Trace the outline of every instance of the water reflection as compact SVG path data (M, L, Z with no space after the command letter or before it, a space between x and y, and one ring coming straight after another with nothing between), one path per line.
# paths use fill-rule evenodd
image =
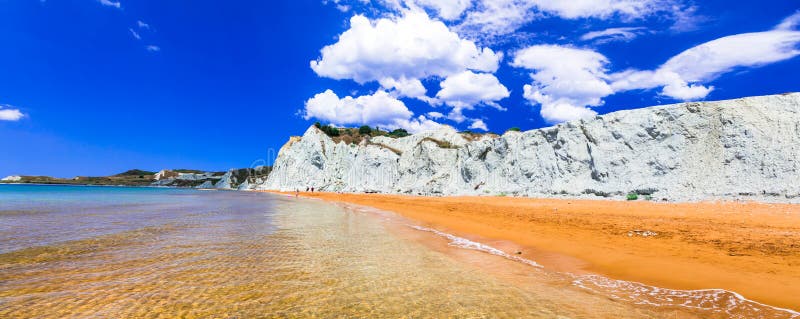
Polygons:
M406 227L408 222L392 215L355 208L346 208L317 201L262 194L223 192L189 195L171 203L151 203L108 210L85 207L75 211L37 214L0 214L0 221L13 223L20 231L2 228L4 254L0 254L0 318L108 318L131 317L156 318L356 317L563 318L679 318L712 317L680 310L639 306L582 290L562 276L483 252L452 247L444 237Z

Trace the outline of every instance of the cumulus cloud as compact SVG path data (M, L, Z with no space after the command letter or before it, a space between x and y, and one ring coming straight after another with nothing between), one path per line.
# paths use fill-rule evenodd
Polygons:
M465 110L470 110L480 104L492 106L499 109L505 110L496 102L505 98L509 97L510 93L506 87L500 83L498 79L492 74L480 73L475 73L471 71L463 71L463 72L450 76L440 83L441 89L436 95L436 99L454 108L447 117L457 122L461 122L466 119L462 113Z
M474 119L471 124L468 128L471 129L477 129L485 131L488 131L488 128L484 121L480 119Z
M8 105L0 105L0 121L17 121L21 119L21 118L25 116L19 109L12 108L12 106Z
M148 45L145 47L147 51L153 52L157 52L161 51L161 48L159 46L153 45Z
M530 75L533 83L524 86L523 96L532 103L541 105L541 114L546 121L553 123L569 120L594 116L596 112L586 107L603 105L602 98L614 93L607 81L606 67L609 62L605 56L592 50L553 45L536 45L518 51L511 65L533 71Z
M371 20L358 14L350 19L350 28L341 34L336 42L323 48L319 58L310 62L311 69L320 76L339 80L348 79L360 84L376 82L382 87L377 94L356 98L346 97L341 101L362 101L345 104L362 105L379 94L401 103L400 98L414 98L435 106L444 105L452 109L446 118L459 122L471 120L463 115L463 110L471 110L480 105L486 105L504 109L496 102L509 96L509 92L492 73L498 69L502 54L487 48L481 48L472 41L463 39L442 22L431 18L422 8L433 9L441 14L448 12L455 16L471 5L471 1L456 0L450 1L424 0L415 0L394 3L402 14ZM381 123L412 130L418 130L438 124L431 120L446 117L439 112L431 112L429 116L408 116L404 114L395 114L400 120ZM440 80L440 90L435 97L428 96L423 81ZM336 122L333 117L324 117L325 120L343 124L364 124L369 122L348 121ZM317 103L307 103L307 107ZM320 114L306 111L307 114Z
M424 116L415 116L403 102L393 97L384 91L378 91L371 95L360 96L355 98L350 96L339 98L331 89L318 94L306 101L302 115L307 120L313 118L331 123L335 125L367 125L391 128L402 128L412 132L417 132L435 129L440 125Z
M608 74L609 61L605 56L593 50L551 45L532 46L517 52L511 65L531 70L532 83L524 86L523 96L532 103L541 105L541 114L545 120L552 123L594 116L595 112L589 107L602 105L604 97L619 92L632 90L661 88L661 95L680 100L695 100L704 98L715 88L706 84L725 74L741 68L752 68L790 59L800 55L800 31L785 29L794 16L786 19L777 29L769 31L731 35L700 44L676 55L654 70L628 70Z
M429 101L431 100L426 96L427 90L419 79L408 79L403 77L399 79L385 78L378 81L383 88L391 90L394 95L398 97L411 97Z
M438 112L428 112L427 115L428 118L436 120L435 119L445 118L443 117L445 117L442 113Z
M378 81L386 85L403 83L435 76L444 77L467 70L493 72L497 69L501 55L487 48L479 48L474 42L460 38L458 34L449 30L444 23L429 18L426 13L418 11L406 11L402 16L379 19L373 22L363 16L358 15L351 18L350 28L339 36L338 42L323 48L319 59L310 62L310 66L320 76L336 79L351 79L361 84L368 82ZM398 90L399 85L390 86Z
M121 4L119 1L107 0L98 0L98 2L105 6L113 7L119 9L121 8Z
M619 41L627 42L634 39L646 31L647 29L643 27L623 27L619 28L610 28L603 30L589 32L581 36L580 40L587 41L594 41L597 43L605 43Z

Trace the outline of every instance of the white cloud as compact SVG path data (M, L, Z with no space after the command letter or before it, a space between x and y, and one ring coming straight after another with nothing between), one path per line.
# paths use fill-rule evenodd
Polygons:
M331 89L318 94L306 101L303 116L307 121L312 118L338 125L363 125L378 126L388 128L402 128L412 132L416 132L434 129L441 125L421 115L415 117L403 102L393 97L384 91L378 91L371 95L360 96L356 98L349 96L339 98Z
M459 122L469 119L461 113L481 105L487 105L503 109L496 102L509 96L508 90L490 73L497 70L503 55L486 48L480 48L474 42L463 39L440 21L431 18L418 6L442 8L447 5L469 7L470 1L439 2L413 0L404 3L384 4L401 8L401 15L382 18L371 21L363 16L357 15L351 18L350 28L340 35L337 42L322 49L320 58L310 62L310 66L318 75L335 79L350 79L360 84L375 82L380 84L382 92L395 100L406 97L418 99L435 106L445 104L451 109L447 118ZM402 117L404 122L393 123L399 127L414 129L417 122L424 127L434 118L443 118L441 113L433 112L430 117ZM442 78L441 89L435 97L429 97L421 80L437 80ZM346 124L362 124L356 121L350 121Z
M602 98L613 93L611 86L607 83L606 66L609 60L603 55L591 50L552 45L535 45L517 52L511 65L533 71L530 75L534 83L524 86L524 98L535 104L540 104L542 108L541 113L545 120L552 123L593 116L597 113L586 107L603 105Z
M468 69L486 72L493 72L497 69L501 55L487 48L478 48L474 42L462 39L442 22L430 19L424 12L408 10L401 17L385 18L372 22L365 17L358 15L351 18L350 29L341 34L337 42L322 49L320 58L310 63L312 69L320 76L336 79L351 79L361 84L374 81L380 81L384 84L423 79L434 76L445 77Z
M588 107L602 105L605 97L614 93L631 90L661 88L661 95L680 100L693 100L705 98L715 88L706 84L725 74L741 68L752 68L790 59L800 55L800 32L789 29L798 18L796 14L784 20L775 30L731 35L700 44L676 55L654 70L629 70L608 74L607 70L608 58L593 50L551 45L536 45L517 52L511 65L532 70L531 76L533 83L524 86L523 96L532 103L541 105L541 114L545 120L552 123L594 116L595 112Z
M131 34L135 39L140 40L141 40L141 37L139 33L133 29L131 28L129 28L129 30Z
M797 45L800 40L800 31L785 31L779 30L763 32L739 34L725 37L707 42L687 50L668 60L661 68L673 71L678 74L684 79L691 82L696 81L711 80L723 73L730 71L736 67L750 67L759 66L791 58L800 54Z
M686 50L670 59L655 71L628 71L613 75L614 80L613 84L614 90L646 89L663 86L662 94L671 97L682 100L690 100L703 98L713 90L712 86L707 87L700 84L711 81L724 74L740 68L761 66L789 59L800 55L798 48L800 41L800 31L774 30L770 31L732 35L707 42Z
M504 110L501 106L497 104L497 101L507 98L510 94L506 87L502 85L494 75L483 73L475 73L471 71L466 71L450 76L440 83L441 89L436 95L436 99L454 108L448 116L448 118L457 122L463 122L466 118L462 115L463 110L472 110L476 105L483 104L491 106L499 109Z
M427 100L426 94L427 90L419 79L410 79L402 78L398 79L390 78L385 78L378 81L383 88L391 90L398 97L412 97Z
M455 20L462 16L462 15L467 8L471 6L473 0L408 0L405 5L412 7L417 6L432 9L436 11L438 16L446 20Z
M157 52L161 51L161 48L159 46L153 45L149 45L145 47L147 51L153 52Z
M673 5L673 9L671 10L672 16L673 24L670 28L671 31L678 32L684 32L697 30L703 22L707 22L710 18L697 14L698 7L693 5L685 6Z
M443 114L439 112L429 112L426 114L428 118L433 119L438 119L446 117Z
M707 96L715 88L712 86L705 86L698 84L690 84L678 74L662 67L654 71L649 71L628 70L610 75L612 88L617 92L638 89L649 89L663 87L661 94L673 98L680 100L692 100L701 99Z
M557 123L579 119L590 118L597 115L597 112L577 103L573 100L569 98L556 97L544 94L531 85L525 85L523 96L531 102L541 105L540 115L549 123Z
M589 32L581 36L580 40L589 41L593 40L598 43L605 43L617 41L622 41L627 42L634 39L646 31L647 29L643 27L623 27L619 28L610 28L603 30Z
M509 34L536 19L549 16L554 16L566 19L594 18L605 19L617 18L624 21L629 21L653 16L657 16L661 19L678 21L682 19L682 23L690 23L694 12L680 5L679 0L526 0L480 0L473 10L469 10L460 24L457 28L462 32L478 39L489 39L499 36Z
M479 129L484 131L488 131L488 128L484 121L480 119L474 119L471 124L468 128L471 129Z
M10 108L13 106L7 105L0 105L0 121L17 121L24 117L25 115L18 109Z
M784 19L775 29L778 30L791 30L796 29L799 25L800 27L800 11L797 11L792 15Z
M137 26L141 29L148 29L150 28L149 24L146 23L140 20L137 21Z
M566 19L587 18L607 18L614 15L618 15L626 19L639 18L667 9L670 2L662 0L572 0L568 1L560 0L530 0L535 4L536 8L546 13L553 14Z
M680 100L694 100L706 97L715 87L701 84L713 80L723 74L742 67L755 67L788 59L800 55L797 45L800 41L800 32L775 30L764 32L733 35L708 42L689 49L673 57L657 69L652 71L631 70L610 74L605 73L608 61L603 55L590 50L546 45L534 46L518 52L512 65L535 71L531 75L534 83L524 86L524 97L533 103L542 105L541 114L545 120L552 123L593 116L597 113L586 107L602 105L604 97L618 92L639 89L663 88L660 94Z
M121 4L119 1L109 0L98 0L102 5L112 7L119 9L121 8Z
M376 4L375 11L388 10L395 13L402 13L406 11L422 11L426 9L437 17L451 23L454 29L460 34L470 38L491 42L501 36L510 34L537 19L549 17L556 17L564 19L581 19L588 18L629 21L653 18L663 21L674 21L673 30L680 31L694 28L699 18L696 14L697 6L686 5L690 0L519 0L346 0L331 1L336 4L347 2L349 3Z
M523 25L533 20L537 15L531 10L534 6L533 1L521 0L481 0L477 6L477 9L467 13L462 23L456 27L462 33L468 34L474 38L484 39L507 34L512 33Z

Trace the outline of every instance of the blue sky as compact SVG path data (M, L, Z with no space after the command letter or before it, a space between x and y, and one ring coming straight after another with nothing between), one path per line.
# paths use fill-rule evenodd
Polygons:
M129 169L191 168L221 170L269 162L289 135L300 135L314 121L350 126L365 124L418 131L446 124L462 129L501 132L512 126L531 129L619 110L692 100L713 100L796 91L800 88L799 1L758 1L607 0L587 1L520 0L367 0L227 1L150 1L74 0L70 1L0 0L0 40L6 44L0 54L0 175L106 175Z

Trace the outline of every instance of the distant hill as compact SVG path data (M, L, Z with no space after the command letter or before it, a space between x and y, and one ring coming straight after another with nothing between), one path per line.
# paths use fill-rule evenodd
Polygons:
M46 184L67 185L94 185L117 186L164 186L187 187L198 187L207 182L212 183L207 185L212 185L220 180L225 174L225 172L206 172L199 170L184 169L170 170L163 170L159 173L138 169L132 169L121 173L109 176L78 176L71 178L61 178L46 176L20 176L16 175L3 178L0 183ZM165 180L166 175L175 176L169 180Z
M1 183L15 183L38 184L88 185L130 186L147 186L154 182L154 176L152 173L148 174L126 174L134 170L117 175L100 177L88 176L79 176L72 178L61 178L46 176L11 176L0 182Z
M112 175L116 177L131 176L150 175L154 175L157 173L155 172L147 171L136 169L132 169L119 174L114 175Z

